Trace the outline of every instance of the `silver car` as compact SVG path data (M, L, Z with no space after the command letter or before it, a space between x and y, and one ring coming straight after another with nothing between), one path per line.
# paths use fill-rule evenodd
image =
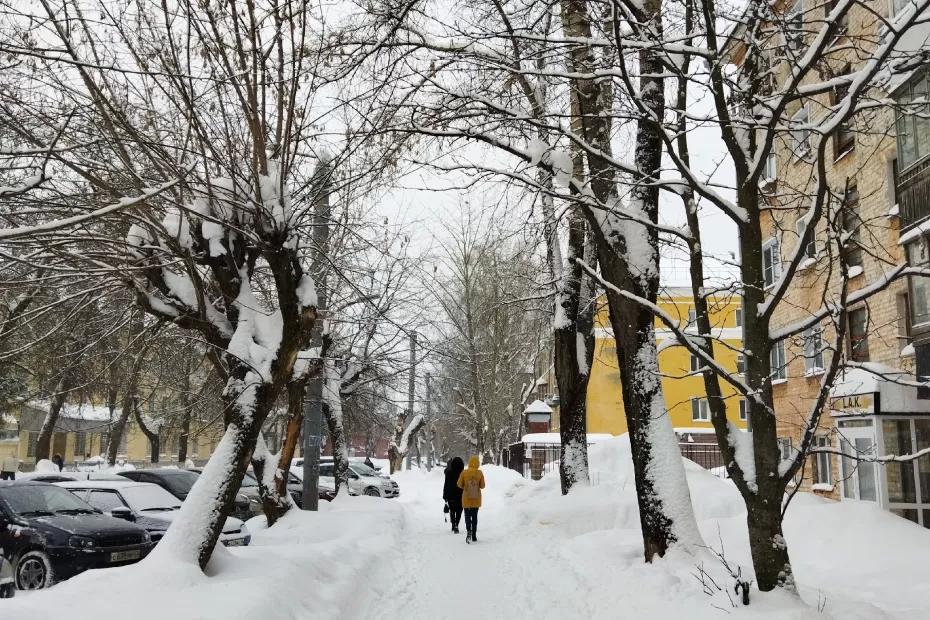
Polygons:
M374 470L361 463L349 462L349 482L348 486L350 495L364 495L387 498L393 498L398 497L400 493L398 484L386 476L380 475ZM335 487L334 472L334 467L332 463L320 463L320 484Z
M150 483L143 483L126 480L120 482L114 481L95 481L94 480L57 483L102 512L120 518L135 522L149 531L153 541L160 541L180 510L181 501L160 486ZM219 541L226 546L244 546L250 544L251 536L243 521L230 517L225 521Z

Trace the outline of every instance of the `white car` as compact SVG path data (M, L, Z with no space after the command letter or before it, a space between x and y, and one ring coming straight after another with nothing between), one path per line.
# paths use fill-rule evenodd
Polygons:
M396 498L400 493L397 483L386 476L379 475L376 471L361 463L349 462L349 495L364 495L387 498ZM320 484L335 487L333 463L320 463Z
M149 531L153 541L160 540L178 514L182 502L163 488L155 484L135 482L130 480L119 481L87 480L55 483L67 489L92 506L105 514L135 522ZM225 521L219 541L226 546L244 546L250 544L251 536L243 521L230 517Z

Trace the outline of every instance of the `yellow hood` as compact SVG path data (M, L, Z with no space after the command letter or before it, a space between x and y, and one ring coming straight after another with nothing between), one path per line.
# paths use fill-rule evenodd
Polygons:
M470 469L478 469L480 464L479 465L479 460L478 456L472 456L469 458L468 467Z

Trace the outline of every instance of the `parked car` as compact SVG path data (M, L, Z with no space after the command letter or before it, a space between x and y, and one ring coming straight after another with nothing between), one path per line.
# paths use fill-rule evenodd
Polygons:
M85 480L103 480L118 481L124 479L115 474L92 472L66 472L53 473L33 472L23 474L18 474L16 478L20 479L51 483Z
M385 476L381 476L374 470L361 463L349 462L349 477L348 486L350 495L365 495L377 497L394 498L400 495L399 487L396 482ZM320 463L320 479L322 484L335 487L334 468L333 463Z
M2 549L0 549L0 599L7 598L12 598L15 594L16 587L14 581L14 575L12 565L4 556Z
M124 480L119 482L105 481L82 481L57 483L102 512L132 521L145 528L150 533L152 540L156 542L162 538L177 515L182 501L156 484ZM248 545L251 539L250 533L241 520L230 517L225 522L219 541L228 546L241 546Z
M334 483L328 482L322 478L318 482L318 496L320 500L331 501L335 499L336 493ZM302 467L292 466L290 471L292 477L298 481L302 486L303 474Z
M157 484L183 502L201 473L202 469L153 468L120 472L119 476L138 482ZM236 499L232 516L243 521L247 520L256 514L251 501L244 493L238 493ZM261 512L260 503L257 512Z
M259 509L256 514L262 513L259 492L259 488L258 481L250 470L245 473L240 488L240 492L249 498L250 502L258 504ZM294 502L298 507L302 506L303 485L301 480L292 473L288 474L287 489L291 496Z
M63 488L47 483L17 480L0 482L0 547L2 554L12 562L14 583L19 590L41 589L89 569L131 564L145 557L154 545L151 536L143 527L102 513ZM0 584L4 573L0 568Z

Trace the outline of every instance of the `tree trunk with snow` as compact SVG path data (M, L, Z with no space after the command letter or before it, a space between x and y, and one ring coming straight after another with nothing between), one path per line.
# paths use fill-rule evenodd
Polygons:
M657 52L646 49L639 53L640 103L648 111L637 125L635 161L639 177L632 193L630 209L640 222L586 208L586 215L597 239L599 264L605 281L614 286L607 289L610 321L616 342L624 403L630 439L646 562L664 555L672 543L701 544L677 442L665 405L660 379L653 315L620 291L654 302L659 288L658 232L642 222L658 222L658 188L647 180L659 177L663 139L652 118L664 118L663 62ZM584 139L598 152L587 151L592 190L602 206L620 206L615 170L605 157L611 157L609 84L579 77L572 81L577 94ZM592 38L591 18L586 0L563 0L561 14L566 35L585 40ZM590 74L596 64L594 48L586 43L573 47L571 57L574 70ZM661 1L646 0L637 17L661 34Z
M290 509L291 505L286 485L287 481L287 470L282 470L279 464L279 455L272 454L265 443L264 436L259 432L251 458L252 469L259 486L259 494L265 516L269 527L271 526ZM284 493L278 492L283 480Z
M139 427L141 431L148 440L150 444L151 451L150 458L150 463L158 463L160 459L160 437L158 432L149 428L144 419L139 406L139 399L135 396L132 400L132 409L136 423ZM184 462L179 458L180 463Z
M289 471L300 440L303 421L303 414L304 398L308 377L300 377L302 378L290 381L287 386L287 416L284 435L279 458L280 467L285 471ZM286 480L282 478L278 483L278 494L283 496L287 492L286 485Z
M342 404L342 379L332 359L326 359L324 363L323 406L323 413L327 424L333 455L333 462L336 493L338 494L341 489L348 491L349 469L349 459Z
M421 414L417 414L404 429L405 418L399 418L399 422L395 429L403 429L399 436L395 431L395 436L389 447L389 454L391 461L391 473L398 471L402 468L403 460L408 454L411 446L411 441L415 439L416 434L425 424L425 417Z
M593 321L594 311L593 284L574 258L582 259L590 263L595 261L593 245L586 242L587 235L585 222L581 215L573 210L570 219L567 264L556 298L557 307L554 335L555 372L559 398L559 428L561 444L560 469L561 490L564 495L577 483L589 483L587 447L586 405L588 384L593 357L594 343Z
M70 389L70 375L71 369L66 369L56 384L55 392L50 400L49 407L36 441L35 456L36 461L51 458L51 443L55 427L60 416L61 411L67 399Z

